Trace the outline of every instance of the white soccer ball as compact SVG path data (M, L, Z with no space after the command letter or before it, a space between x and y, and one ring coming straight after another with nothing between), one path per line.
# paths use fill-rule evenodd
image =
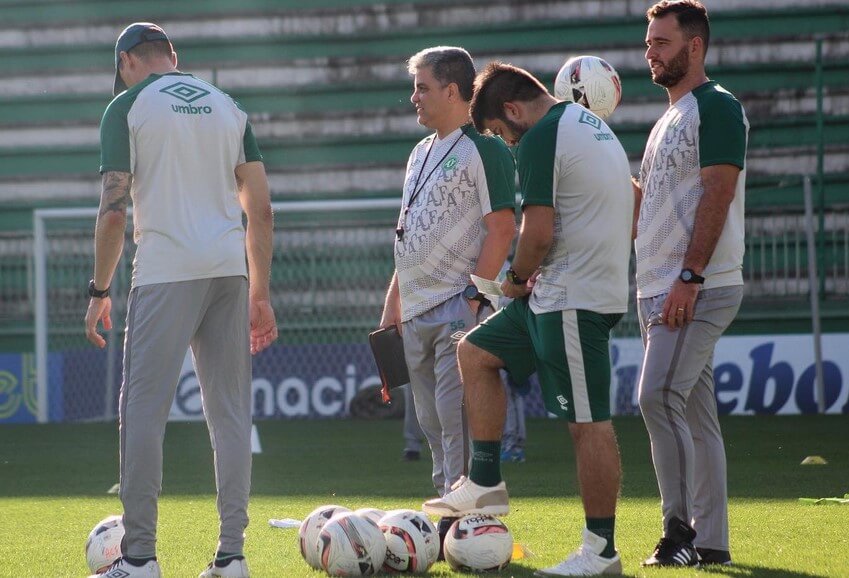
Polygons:
M383 510L375 508L361 508L354 511L356 515L362 516L367 518L378 524L381 519L385 516L387 512Z
M312 511L302 522L299 529L299 543L301 554L305 561L313 568L320 569L321 565L316 548L319 533L324 526L334 515L350 511L351 510L343 506L335 505L323 505Z
M439 551L439 537L433 524L422 512L405 512L384 517L379 524L386 540L386 558L384 562L383 569L388 572L404 572L409 573L426 572L437 559Z
M618 73L611 65L601 58L594 56L583 55L568 59L559 71L555 79L554 88L554 96L558 99L580 104L603 119L607 119L614 111L621 101L622 89Z
M121 515L114 515L106 518L97 523L88 536L85 545L85 553L88 566L92 573L98 573L104 570L122 555L121 550L121 542L125 533Z
M376 523L367 518L349 512L336 515L325 524L320 533L316 545L316 550L323 569L332 576L370 576L382 570L386 554L386 541L382 532Z
M491 516L473 514L458 519L451 526L445 538L443 548L446 560L453 570L469 572L498 571L505 567L511 560L513 549L513 538L507 527L498 519Z

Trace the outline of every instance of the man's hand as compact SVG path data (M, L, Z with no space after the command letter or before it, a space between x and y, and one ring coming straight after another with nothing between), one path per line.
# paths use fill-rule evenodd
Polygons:
M256 354L267 348L278 336L275 314L268 300L258 300L250 299L250 348L252 354Z
M501 289L504 296L515 299L524 297L530 294L533 286L531 283L530 278L526 283L519 285L512 283L510 280L506 279L502 282Z
M91 297L85 317L86 337L91 343L100 348L105 348L106 342L102 336L97 331L97 325L98 321L102 321L103 329L108 331L112 329L112 324L110 315L111 311L111 297L97 298Z
M400 312L400 308L390 307L385 307L379 324L379 328L385 328L394 325L400 335L402 332L402 325Z
M694 316L695 305L699 291L699 284L685 284L678 278L673 284L664 304L662 320L671 329L678 329L682 328L693 320Z

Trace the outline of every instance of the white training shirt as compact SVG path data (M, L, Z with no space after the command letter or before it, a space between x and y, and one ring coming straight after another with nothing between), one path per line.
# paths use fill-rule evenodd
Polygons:
M461 292L470 282L470 274L474 272L486 232L482 217L496 210L515 207L515 170L512 156L502 139L480 135L469 123L438 140L435 134L425 138L414 148L409 158L398 225L405 232L395 243L395 262L400 294L403 321L407 321L435 307Z
M625 313L628 305L628 279L634 199L627 156L618 139L605 122L579 104L557 103L521 138L517 155L519 182L523 198L522 204L554 207L554 240L540 267L541 272L531 294L530 307L535 314L573 309L581 309L603 314Z
M210 84L191 75L177 72L152 76L117 96L106 109L101 122L101 173L116 171L132 173L134 239L137 249L133 263L133 286L227 276L247 276L244 230L234 171L239 164L262 159L246 115L229 96Z
M648 298L667 293L680 274L694 228L696 212L704 190L700 170L708 165L730 164L740 168L734 198L728 210L726 221L714 251L702 275L706 278L703 289L743 284L742 267L744 247L745 157L749 124L742 106L734 97L715 82L709 80L675 102L657 122L649 137L640 170L642 197L635 244L637 273L637 298Z

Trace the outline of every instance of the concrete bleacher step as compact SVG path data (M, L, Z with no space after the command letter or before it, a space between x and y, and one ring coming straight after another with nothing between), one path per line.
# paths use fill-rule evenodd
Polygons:
M219 79L225 87L230 84L224 76L228 66L236 64L242 76L258 77L249 70L280 69L298 70L300 60L307 66L324 63L323 73L332 73L335 68L370 60L378 62L386 58L403 59L420 48L440 44L462 44L474 54L492 52L495 46L506 54L548 52L556 54L558 64L565 55L583 52L615 49L628 51L635 63L612 57L617 67L630 68L642 61L642 39L645 23L632 17L594 21L568 20L513 21L493 24L484 21L474 26L449 28L441 27L421 27L369 33L349 37L340 35L253 37L233 39L204 38L177 43L178 52L185 67L192 70L210 70L211 65L220 70ZM717 48L711 57L723 63L740 51L724 55L721 46L727 42L763 43L768 45L756 51L748 50L743 52L759 54L758 59L791 61L792 43L811 39L814 34L843 35L849 26L849 7L814 8L803 16L787 10L753 11L718 14L714 20L713 44ZM100 44L4 49L0 50L1 97L27 93L20 83L22 77L30 78L30 70L40 70L42 78L60 86L59 76L71 76L62 80L69 89L80 76L93 83L92 75L101 75L112 68L112 41ZM338 76L323 78L300 75L303 83L340 80ZM90 84L86 91L92 91L96 85ZM298 75L293 75L292 82L298 82ZM776 39L787 40L778 45Z
M0 47L41 46L51 44L75 44L85 41L113 42L117 31L127 23L136 20L151 20L163 25L170 34L182 38L269 36L283 34L354 34L371 30L418 26L446 26L517 20L570 19L578 20L626 17L641 19L650 3L643 0L467 0L459 3L452 0L393 0L378 2L371 0L313 0L306 6L299 0L245 0L236 3L229 0L206 0L202 3L189 0L123 0L119 3L100 0L44 1L2 0L0 4ZM770 0L770 9L839 7L845 3L840 0ZM741 10L739 0L710 0L711 15Z

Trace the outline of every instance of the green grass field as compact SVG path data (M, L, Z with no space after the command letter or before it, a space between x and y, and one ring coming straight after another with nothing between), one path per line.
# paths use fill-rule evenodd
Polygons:
M798 497L832 497L849 492L849 420L848 416L810 417L736 417L723 420L729 463L730 518L734 567L719 570L644 570L638 563L649 554L661 532L659 500L644 426L638 417L615 420L622 453L624 478L617 520L617 543L627 575L668 577L716 575L767 577L849 576L849 505L800 505ZM246 552L254 577L321 576L303 563L297 548L297 531L269 527L269 518L301 518L321 503L337 503L351 507L420 507L421 500L432 495L429 461L401 463L401 423L397 421L271 421L258 424L264 452L254 458L253 489ZM122 510L118 498L105 492L117 481L117 429L115 424L2 426L0 438L0 576L25 577L87 576L83 547L88 532L99 519ZM528 577L538 568L558 562L578 545L583 519L577 489L572 448L564 423L548 420L528 420L527 463L505 465L504 472L511 494L512 513L505 520L516 538L532 555L511 564L500 576ZM166 577L195 577L213 555L217 534L211 452L204 424L170 424L166 435L165 468L159 523L159 559ZM814 454L827 458L828 466L800 466L803 457ZM429 570L432 576L454 575L443 561Z

